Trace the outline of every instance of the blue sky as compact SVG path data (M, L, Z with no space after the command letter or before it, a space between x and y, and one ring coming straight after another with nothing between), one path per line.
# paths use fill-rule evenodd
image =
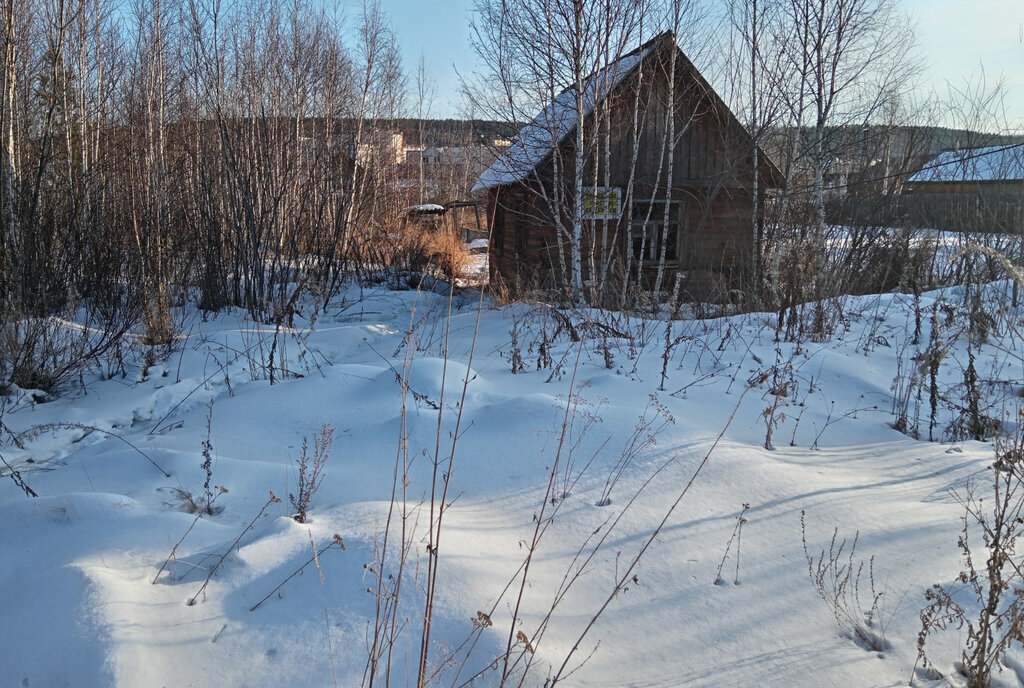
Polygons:
M429 115L433 117L461 117L456 70L469 75L477 66L476 56L470 46L469 17L473 0L381 0L381 5L390 17L399 39L407 74L411 85L422 54L435 83L436 92Z
M919 49L926 65L919 84L925 90L934 89L941 97L947 94L947 82L961 88L969 78L976 83L984 66L986 82L991 86L1001 77L1005 80L1007 115L1011 126L1024 128L1024 0L901 0L896 0L916 22ZM461 116L455 69L469 74L476 66L476 58L469 45L468 21L473 0L380 0L392 21L401 45L407 74L413 75L422 54L437 86L430 113L434 117Z
M917 21L918 44L925 63L922 85L933 88L943 97L947 92L947 83L957 88L963 88L967 79L978 84L984 67L985 82L990 87L1001 79L1005 81L1004 91L1007 114L1011 126L1024 130L1024 0L905 0L905 8Z

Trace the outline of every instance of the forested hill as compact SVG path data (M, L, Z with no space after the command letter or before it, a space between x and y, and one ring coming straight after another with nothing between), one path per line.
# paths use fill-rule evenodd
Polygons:
M476 142L490 142L496 139L510 139L520 127L496 121L448 119L426 119L404 118L388 123L388 128L396 130L403 134L405 144L409 146L425 145L442 147L463 145Z

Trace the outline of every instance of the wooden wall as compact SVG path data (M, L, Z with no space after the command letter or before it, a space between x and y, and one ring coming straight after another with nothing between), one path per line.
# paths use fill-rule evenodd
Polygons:
M670 270L683 272L695 298L706 298L708 292L737 287L749 263L753 244L752 153L750 139L708 88L681 52L677 66L676 105L676 140L671 194L666 192L667 170L666 123L669 89L666 57L645 66L643 83L634 76L621 85L611 99L609 135L596 138L608 142L609 174L605 176L603 151L591 156L584 174L588 182L622 188L625 194L633 162L635 105L640 94L639 145L634 182L634 198L683 200L685 208L680 240L684 244L683 261L670 264ZM510 185L489 191L496 218L491 247L491 269L513 283L557 286L547 273L558 271L555 223L534 179L529 185ZM554 154L558 156L563 184L572 179L574 137L570 136ZM623 197L623 215L618 225L616 253L624 257L629 249L629 202ZM555 165L550 157L536 172L550 193L555 178ZM675 278L670 274L665 286L670 289ZM596 222L594 236L600 236L601 224ZM565 189L565 197L571 198L571 189ZM594 247L585 244L586 254ZM599 174L594 174L595 157ZM587 139L594 140L592 129Z

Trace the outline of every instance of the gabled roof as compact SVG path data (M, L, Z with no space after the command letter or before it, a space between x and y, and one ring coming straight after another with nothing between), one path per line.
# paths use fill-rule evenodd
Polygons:
M1018 144L959 150L943 152L908 179L908 183L935 182L945 183L1024 180L1024 144Z
M577 119L575 87L571 87L564 90L529 123L522 128L512 143L479 178L473 187L473 192L525 181L533 170L540 166L575 128ZM596 103L614 93L640 65L647 58L665 47L678 51L682 70L692 75L715 109L722 113L725 125L749 137L746 130L724 102L679 48L671 31L665 31L586 79L585 87L585 118L592 114ZM782 176L774 162L761 150L760 165L767 176L769 186L781 186Z
M564 90L529 123L523 127L513 141L488 169L483 172L471 190L475 192L522 181L549 155L559 143L575 129L577 117L575 86ZM654 49L659 36L620 58L595 74L586 79L584 103L586 117L591 115L597 102L616 90L625 79Z

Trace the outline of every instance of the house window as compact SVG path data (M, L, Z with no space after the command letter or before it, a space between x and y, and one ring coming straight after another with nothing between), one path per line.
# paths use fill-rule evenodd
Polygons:
M633 259L645 263L656 262L660 260L663 240L667 242L665 257L666 262L678 262L682 260L680 233L683 205L682 201L662 201L635 201L632 206L631 227L630 239ZM665 211L668 205L667 232Z

